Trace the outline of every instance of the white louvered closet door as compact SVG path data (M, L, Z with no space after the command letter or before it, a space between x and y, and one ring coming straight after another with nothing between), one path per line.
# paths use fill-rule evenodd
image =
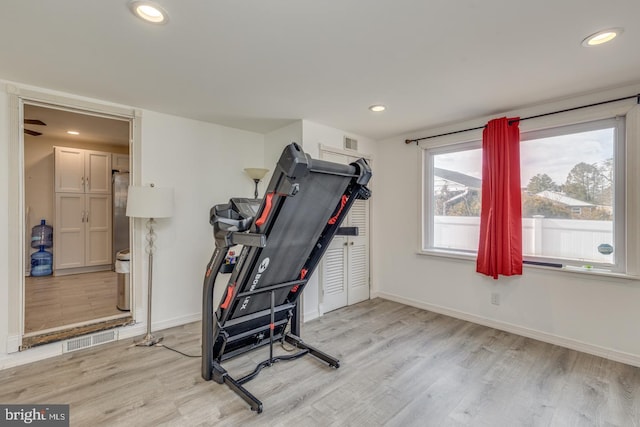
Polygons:
M321 269L321 283L322 289L321 306L321 312L325 313L339 308L369 299L369 201L357 200L352 207L348 215L342 223L342 227L359 227L359 236L336 236L324 256ZM346 164L356 161L357 157L350 156L330 151L321 151L321 159Z
M369 202L364 200L356 200L346 220L348 226L354 227L358 227L359 232L359 236L349 236L347 239L348 244L347 257L347 272L348 293L347 304L350 305L369 299Z
M321 279L323 296L322 301L322 308L323 312L331 311L346 306L348 302L347 283L347 268L348 264L347 255L347 239L344 237L335 237L329 246L323 258L321 271L322 273Z

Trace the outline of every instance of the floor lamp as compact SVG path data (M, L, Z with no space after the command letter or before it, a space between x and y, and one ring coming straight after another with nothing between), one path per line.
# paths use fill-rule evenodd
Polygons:
M270 169L258 168L245 168L244 170L254 182L255 184L254 198L257 199L258 197L258 184L264 177L269 170Z
M148 254L148 293L147 316L147 331L145 336L142 341L135 343L139 346L152 346L161 341L162 338L154 337L151 332L152 285L153 257L155 246L154 244L156 236L153 227L155 219L171 217L173 213L173 188L158 188L152 184L149 186L130 186L128 192L126 214L129 217L140 218L147 218L146 250Z

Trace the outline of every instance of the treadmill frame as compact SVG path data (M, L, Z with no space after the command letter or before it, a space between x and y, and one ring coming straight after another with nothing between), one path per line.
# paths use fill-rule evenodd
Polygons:
M371 194L366 185L371 177L371 170L365 159L360 159L350 165L350 173L345 173L345 166L313 159L304 153L297 144L293 143L285 148L267 189L267 193L258 210L259 215L251 216L238 207L240 199L231 199L230 204L213 206L210 213L210 222L214 227L215 249L207 266L203 287L202 350L202 377L228 386L248 403L253 410L260 414L263 409L262 402L242 386L257 376L262 369L280 361L290 361L309 354L335 368L340 368L339 360L302 341L300 337L300 316L298 306L299 297L334 236L338 234L354 235L358 231L351 227L339 228L356 199L368 199ZM266 248L271 225L277 218L288 198L294 197L300 189L299 184L308 173L316 173L347 177L349 181L330 219L325 225L306 260L298 279L259 287L253 286L246 290L241 291L251 279L250 273L259 259L259 254L250 259L249 248ZM261 347L269 344L269 358L259 363L253 372L238 379L233 378L222 365L223 361ZM244 245L218 309L214 313L213 292L218 273L224 271L227 252L236 244ZM246 305L250 297L269 295L270 304L268 308L240 316L236 316L242 300ZM293 355L273 356L273 345L279 341L286 342L301 350ZM291 289L283 303L276 303L276 292ZM229 329L244 329L235 333ZM290 332L286 332L286 326L290 324ZM248 339L256 342L243 344Z

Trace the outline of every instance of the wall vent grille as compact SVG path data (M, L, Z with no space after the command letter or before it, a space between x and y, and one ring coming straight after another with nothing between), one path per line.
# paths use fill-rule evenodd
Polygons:
M344 136L344 147L345 149L357 151L358 141L355 139Z
M105 343L115 341L117 340L117 330L111 330L103 332L71 339L64 342L63 347L63 352L70 352L95 346Z

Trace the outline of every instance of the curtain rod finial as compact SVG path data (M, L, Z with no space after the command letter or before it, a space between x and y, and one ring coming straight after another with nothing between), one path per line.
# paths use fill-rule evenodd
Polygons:
M407 144L407 145L412 143L413 141L414 143L414 140L407 139L405 140L405 144Z

